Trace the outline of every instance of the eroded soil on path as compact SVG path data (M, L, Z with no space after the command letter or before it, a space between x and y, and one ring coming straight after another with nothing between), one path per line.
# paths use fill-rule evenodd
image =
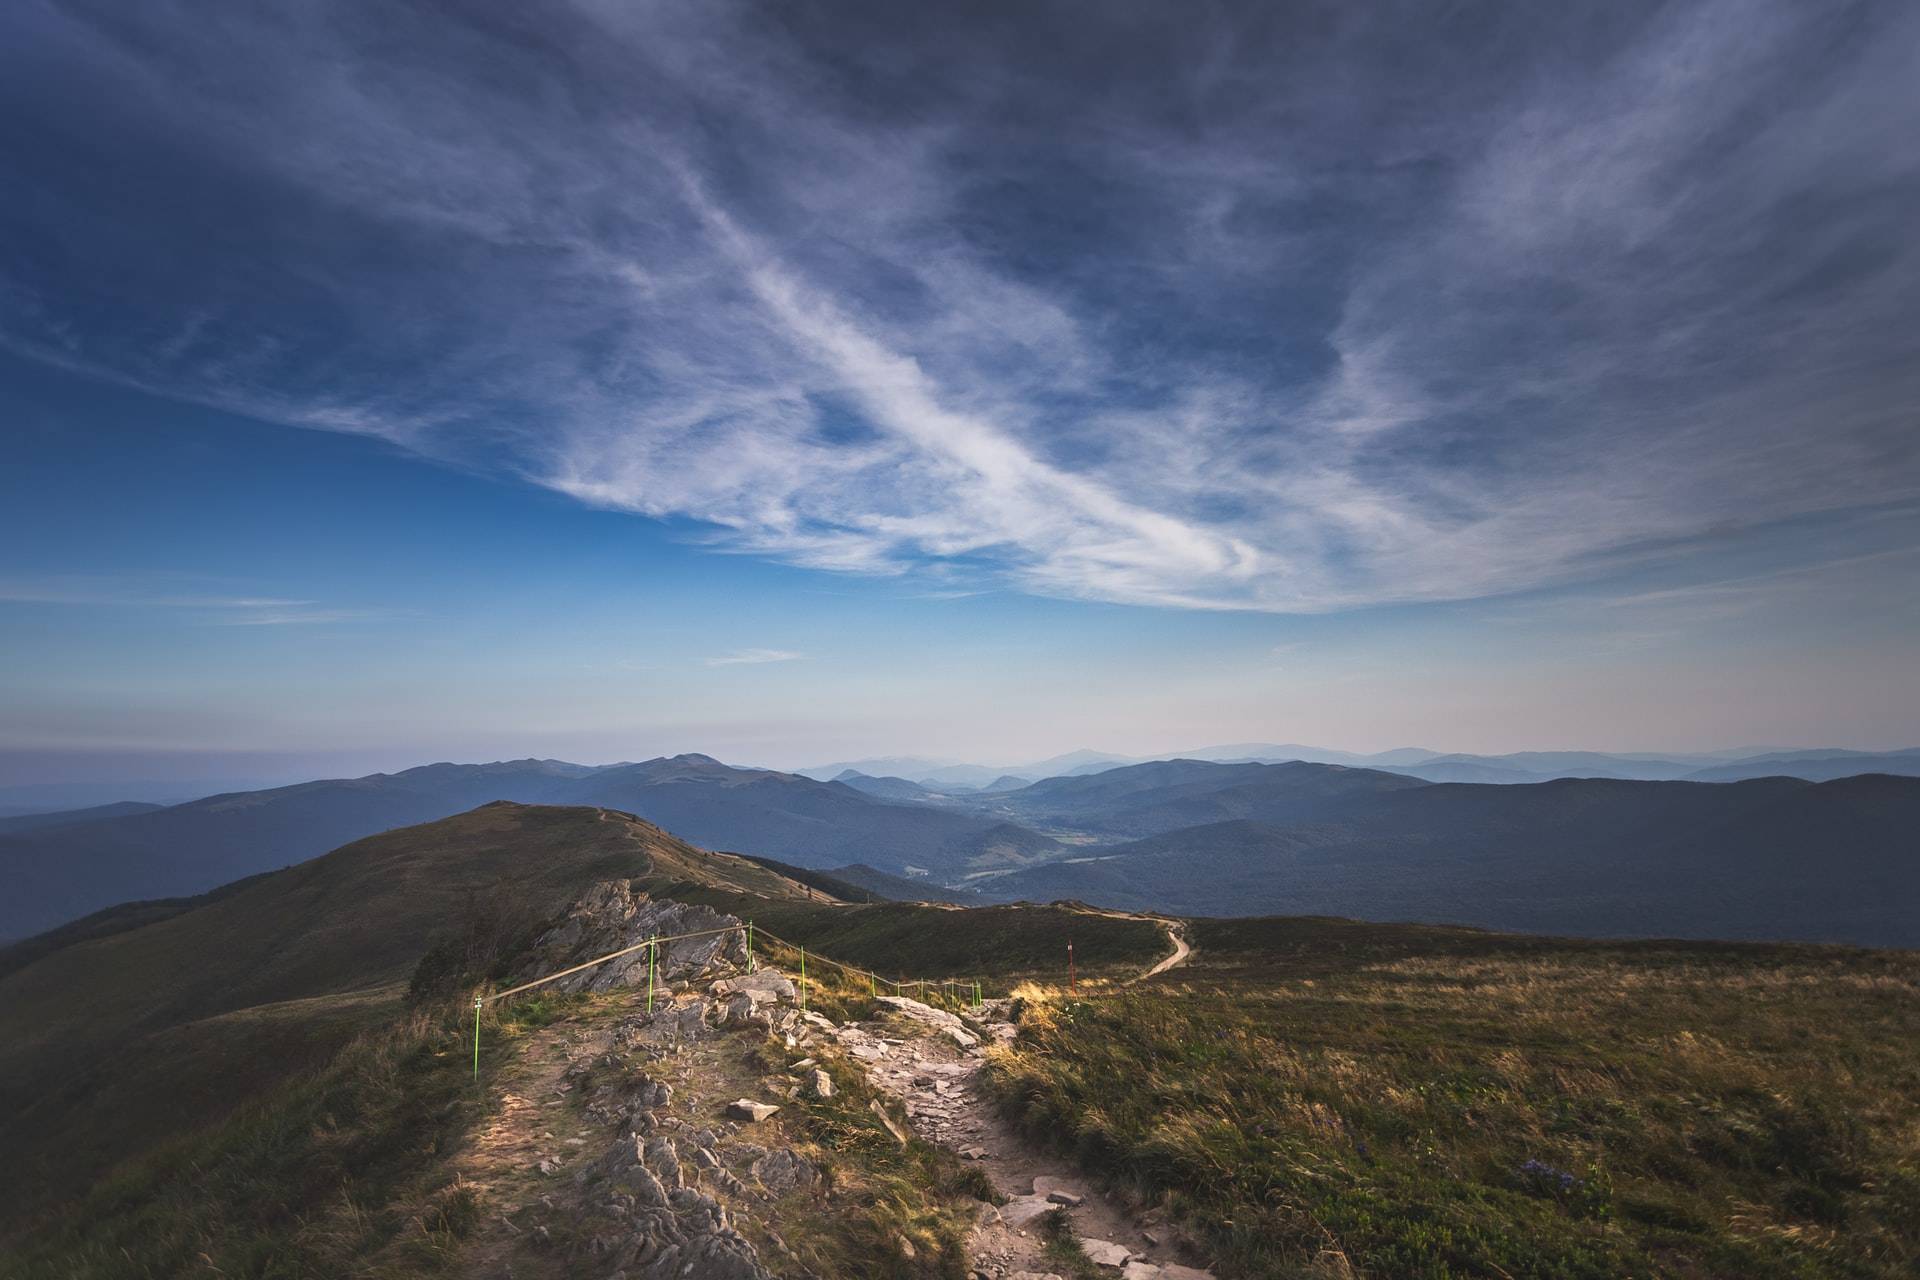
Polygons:
M987 1003L968 1021L911 1000L882 998L890 1013L879 1021L837 1027L830 1033L866 1071L876 1087L901 1101L917 1133L956 1152L982 1170L1007 1203L984 1211L967 1242L974 1274L1000 1280L1065 1275L1076 1263L1050 1244L1047 1214L1063 1210L1068 1231L1086 1258L1077 1269L1134 1280L1206 1280L1207 1272L1182 1264L1182 1237L1158 1212L1135 1207L1094 1189L1066 1162L1029 1144L1007 1121L987 1094L981 1076L987 1049L1016 1035L1005 1001Z
M987 1049L1016 1035L1007 1002L987 1002L965 1019L908 998L878 997L858 1012L879 1011L865 1021L840 1023L797 1007L790 977L713 947L688 958L651 1001L619 975L594 975L553 1024L511 1030L520 1040L491 1080L487 1114L455 1161L456 1190L476 1219L463 1232L452 1271L481 1280L785 1280L834 1280L857 1255L864 1274L941 1274L964 1255L972 1276L996 1280L1109 1275L1132 1280L1199 1280L1183 1241L1162 1215L1091 1188L1067 1162L1026 1143L989 1100L981 1075ZM919 1219L876 1218L876 1187L912 1172ZM582 910L625 923L654 907L604 894ZM954 1193L963 1167L982 1173L1005 1203L997 1206ZM1164 921L1174 952L1140 978L1175 967L1189 954L1176 924ZM889 1114L882 1098L896 1100L912 1131Z

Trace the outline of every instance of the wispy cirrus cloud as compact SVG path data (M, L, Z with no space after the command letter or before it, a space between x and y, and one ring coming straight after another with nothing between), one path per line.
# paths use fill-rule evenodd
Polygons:
M224 626L294 626L371 620L392 616L388 610L334 606L317 600L181 590L192 581L184 575L165 574L148 576L111 575L0 579L0 604L29 604L126 609L181 614L203 623Z
M1050 41L1045 5L1016 52L964 18L871 12L850 45L843 24L740 7L559 6L543 13L538 34L445 16L392 25L386 8L346 4L189 22L165 5L16 11L12 47L38 51L13 91L96 104L57 121L46 152L8 156L43 199L4 216L51 251L5 268L0 341L12 351L275 422L377 436L457 465L510 473L600 507L700 522L713 546L832 571L907 576L939 566L1036 594L1182 608L1313 611L1513 593L1688 554L1689 541L1852 506L1920 503L1920 395L1920 151L1899 127L1920 105L1905 53L1920 37L1912 6L1859 4L1843 30L1788 0L1727 1L1590 14L1507 11L1434 27L1423 12L1352 11L1309 33L1256 6L1106 28L1097 42ZM100 231L100 190L56 160L71 141L127 155L122 181L196 190L209 210L167 202L139 226ZM250 218L210 248L201 219L237 201Z
M703 665L710 667L719 667L741 665L757 665L802 660L806 655L795 651L766 648L749 648L714 656L703 659Z

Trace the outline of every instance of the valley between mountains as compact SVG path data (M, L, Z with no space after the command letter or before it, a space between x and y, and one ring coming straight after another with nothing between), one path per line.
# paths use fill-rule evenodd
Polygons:
M0 940L62 929L82 936L130 916L151 917L246 877L293 865L377 832L448 817L495 799L630 812L696 844L826 874L878 897L971 905L1070 898L1106 907L1190 915L1323 914L1608 937L1737 938L1920 947L1920 867L1911 833L1920 829L1920 777L1870 772L1818 780L1786 775L1715 781L1566 776L1517 783L1437 782L1397 771L1314 761L1176 759L1106 767L980 790L938 791L904 779L846 773L833 782L686 755L638 763L588 767L550 760L448 765L210 797L168 807L118 806L0 822L0 866L12 891L0 903ZM1904 757L1851 757L1850 762L1910 768Z

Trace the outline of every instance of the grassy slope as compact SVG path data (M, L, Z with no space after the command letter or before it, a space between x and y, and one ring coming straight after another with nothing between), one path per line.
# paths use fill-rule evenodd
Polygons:
M994 1077L1036 1133L1076 1149L1089 1165L1166 1196L1220 1255L1222 1275L1794 1277L1912 1275L1920 1249L1920 955L1757 945L1588 943L1324 920L1199 922L1194 965L1100 1002L1040 1003Z
M667 889L674 895L753 920L771 934L853 965L869 968L883 975L995 979L1003 987L1016 978L1066 979L1066 943L1073 942L1081 974L1136 972L1168 953L1162 929L1150 921L1114 918L1063 905L1021 905L963 909L923 903L893 902L837 906L805 901L760 901L733 894L683 886Z
M21 1280L136 1280L189 1273L293 1279L366 1274L358 1265L407 1231L419 1239L419 1251L397 1275L421 1275L464 1226L458 1188L444 1187L435 1170L478 1113L458 1009L408 1020L352 1041L314 1071L281 1083L205 1131L171 1142L98 1182L73 1210L16 1241L0 1263ZM441 1212L410 1222L395 1207L436 1195ZM505 1050L495 1045L488 1053L491 1066Z
M199 1272L208 1264L229 1277L395 1277L461 1273L462 1242L480 1214L501 1208L480 1204L448 1174L449 1158L484 1114L488 1093L470 1088L465 1006L458 999L435 1013L397 1018L355 1039L316 1069L281 1083L213 1126L124 1165L68 1211L15 1243L0 1269L28 1280L118 1280ZM834 1100L791 1099L782 1120L805 1154L832 1168L835 1211L788 1220L782 1227L800 1258L820 1274L850 1277L958 1277L964 1270L962 1239L985 1186L950 1154L917 1141L901 1147L869 1108L876 1095L835 1049L817 1048L839 1086ZM623 997L548 997L533 992L490 1013L483 1043L482 1078L504 1080L532 1030L556 1021L584 1026L631 1010ZM873 1012L864 984L816 968L811 1003L846 1018ZM792 1057L769 1044L752 1063L760 1074L778 1073ZM798 956L770 943L761 954L791 968ZM692 867L656 860L658 871L684 875ZM1134 922L1102 921L1099 927L1131 929ZM755 898L756 907L778 907L778 898ZM251 1009L234 1018L265 1016Z
M451 1158L485 1119L518 1060L536 1052L537 1029L550 1026L568 1036L632 1011L629 998L580 995L519 1000L489 1019L478 1090L470 1083L464 1010L455 1004L356 1039L324 1066L278 1087L221 1123L121 1168L67 1214L0 1258L0 1272L26 1280L145 1280L156 1276L212 1274L279 1280L330 1280L347 1274L377 1280L470 1273L466 1248L486 1217L514 1208L510 1201L488 1201L450 1172ZM830 1213L808 1203L781 1206L780 1229L800 1262L818 1274L857 1280L955 1280L964 1273L963 1236L987 1188L976 1171L925 1142L898 1143L871 1108L877 1096L836 1049L816 1048L837 1086L833 1099L795 1097L784 1104L778 1130L803 1154L827 1170L833 1186ZM742 1035L707 1044L710 1054L734 1055L730 1095L785 1071L794 1054ZM592 1253L558 1226L555 1243L531 1274L579 1274L569 1259ZM769 1255L764 1221L738 1221Z
M12 1157L0 1165L0 1219L18 1219L39 1198L65 1194L107 1162L217 1117L261 1087L321 1060L362 1029L394 1015L408 975L437 932L451 926L472 896L502 886L533 915L557 910L595 880L621 875L804 897L805 889L743 859L701 852L642 822L607 811L498 804L437 822L368 838L153 923L61 947L0 978L0 1144Z

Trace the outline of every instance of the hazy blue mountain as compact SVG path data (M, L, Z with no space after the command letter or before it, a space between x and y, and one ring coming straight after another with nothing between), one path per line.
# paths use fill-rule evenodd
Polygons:
M938 769L956 766L966 767L964 762L952 759L906 756L893 756L838 762L792 770L796 774L820 781L832 781L848 771L874 777L892 776L916 779Z
M1486 784L1518 784L1549 780L1539 774L1513 768L1463 759L1454 758L1419 764L1396 766L1376 766L1384 771L1432 782L1456 782Z
M1440 755L1408 764L1375 766L1436 782L1524 783L1568 777L1664 780L1732 781L1769 776L1788 776L1817 782L1869 772L1920 774L1920 751L1882 753L1829 749L1809 752L1772 752L1731 757L1727 755L1573 752L1523 752L1494 756L1459 754Z
M1879 774L1914 777L1920 775L1920 748L1890 753L1868 753L1832 750L1803 754L1784 753L1763 755L1698 770L1687 775L1692 781L1729 782L1758 777L1785 776L1824 781L1864 774Z
M1373 766L1389 763L1414 763L1438 753L1408 748L1370 755L1300 744L1240 743L1183 750L1174 754L1174 758L1202 760L1226 763L1281 763L1295 761L1314 763Z
M1510 762L1581 769L1611 760L1659 768L1658 760L1590 753L1523 753L1508 757L1444 757L1385 770L1306 762L1228 763L1181 759L1106 767L1094 760L1056 762L1097 772L1050 777L1024 786L995 774L974 794L938 794L905 778L854 775L839 783L765 769L739 769L697 754L603 767L533 759L481 765L442 763L393 773L214 796L164 808L118 807L94 817L76 814L0 826L0 867L10 891L0 902L0 938L19 937L121 902L183 897L398 826L435 820L492 800L604 806L636 814L700 845L771 857L818 869L862 862L894 875L925 873L937 882L1099 851L1084 846L1240 821L1290 828L1314 825L1403 847L1498 849L1525 831L1544 851L1578 839L1649 848L1661 834L1652 818L1635 827L1615 821L1625 802L1596 800L1603 788L1565 794L1540 785L1484 786L1486 782L1517 783ZM1740 809L1729 782L1743 771L1849 776L1867 768L1920 775L1920 751L1876 754L1826 750L1723 763L1702 771L1715 781L1672 786L1692 797L1681 803L1652 792L1633 803L1650 813L1674 802L1676 823L1692 823L1722 804L1731 822ZM1515 927L1572 928L1570 919ZM1431 783L1411 774L1424 769L1447 780Z
M404 771L217 796L123 816L0 835L0 870L10 890L0 901L0 939L24 936L124 901L184 897L257 872L285 866L382 830L443 818L494 800L603 806L637 814L704 846L772 856L816 868L861 861L898 872L915 865L942 876L1044 856L1060 848L1054 841L996 817L889 803L850 787L767 770L736 769L704 756L682 756L636 764L587 766L558 761L524 760L481 765L441 763Z
M1130 763L1136 758L1085 749L1082 749L1008 769L1007 773L1020 775L1035 779L1092 772L1119 765Z
M934 798L935 793L918 784L899 777L873 777L848 769L836 777L832 781L884 800L899 802L925 801Z
M1817 781L1867 771L1911 773L1910 752L1868 752L1839 749L1787 750L1748 748L1711 752L1526 751L1495 755L1399 748L1373 753L1357 753L1302 744L1254 742L1209 746L1149 757L1127 757L1085 749L1027 765L997 766L911 757L898 757L801 770L804 775L827 780L848 769L872 776L897 776L942 793L998 791L1001 776L1012 775L1037 780L1061 776L1087 776L1120 767L1171 759L1229 763L1282 763L1298 761L1378 769L1436 782L1525 783L1568 777L1656 780L1729 780L1765 776L1795 776ZM1857 761L1852 769L1827 764L1836 760Z
M919 901L945 903L957 905L985 905L994 901L975 891L962 888L948 888L923 877L905 877L885 872L864 864L852 864L847 866L832 868L826 873L834 880L865 891L878 898L893 901Z
M1824 783L1782 778L1727 784L1572 779L1522 786L1430 785L1345 797L1320 806L1308 824L1234 820L1199 824L976 883L995 896L1041 900L1076 898L1114 907L1221 915L1254 913L1346 915L1375 920L1423 920L1580 935L1811 940L1920 947L1920 857L1912 834L1920 828L1920 780L1867 774Z
M165 807L154 803L135 801L120 801L85 808L0 817L0 834L23 832L120 817L151 811Z
M0 903L0 938L30 934L116 903L191 895L258 872L296 863L376 832L446 817L494 799L537 800L542 792L591 769L563 762L525 760L481 765L436 764L405 771L212 796L164 808L96 821L0 835L0 870L12 890Z
M1420 781L1385 772L1300 762L1277 764L1225 764L1193 760L1175 760L1121 767L1088 776L1046 779L1021 790L990 798L993 806L1016 821L1074 828L1111 835L1145 835L1203 823L1241 818L1290 822L1312 821L1322 807L1342 798L1424 786Z
M1031 780L1074 773L1092 771L1130 762L1128 757L1089 750L1077 750L1032 763L992 765L937 758L905 756L843 762L800 769L796 773L819 780L835 780L848 770L871 777L899 777L937 791L946 788L972 790L990 789L1009 775Z

